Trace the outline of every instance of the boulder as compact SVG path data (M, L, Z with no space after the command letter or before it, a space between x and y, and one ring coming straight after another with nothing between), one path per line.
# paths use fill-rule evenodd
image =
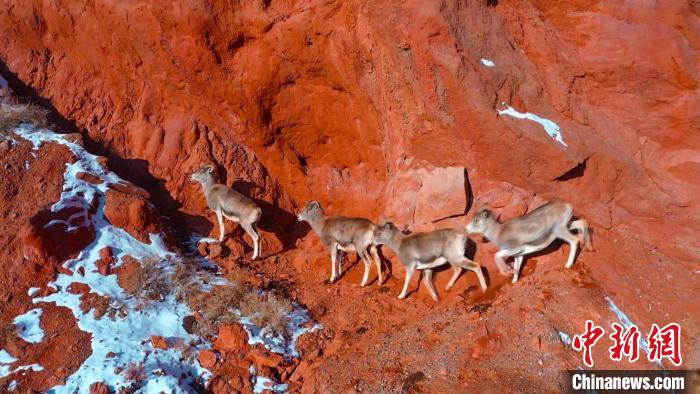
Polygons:
M213 344L215 349L220 350L245 350L248 346L248 336L242 325L235 323L230 323L226 324L222 324L219 328L217 337Z
M166 350L170 347L167 341L164 337L160 336L150 336L150 341L153 347L157 349Z
M103 382L95 382L90 385L90 394L111 394L112 392L107 385Z
M80 294L80 295L89 293L91 288L88 284L77 282L73 282L68 286L67 290L71 293L76 295Z
M125 230L140 241L146 243L150 243L150 234L158 234L163 233L164 229L157 209L141 195L125 193L124 192L110 189L106 194L106 201L104 209L105 216L110 223Z
M198 356L198 361L202 367L208 369L212 369L215 365L217 361L218 357L217 353L214 351L205 349L199 351Z

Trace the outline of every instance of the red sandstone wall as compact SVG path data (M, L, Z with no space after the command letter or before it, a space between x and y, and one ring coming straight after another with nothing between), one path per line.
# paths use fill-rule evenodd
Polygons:
M659 277L680 287L691 286L699 257L700 150L699 79L700 23L697 6L681 1L643 2L601 1L259 1L95 2L0 1L0 55L5 73L27 84L108 151L122 174L149 189L164 208L201 216L205 204L198 187L186 181L190 172L204 162L214 162L229 185L237 178L255 183L248 192L290 213L313 197L335 212L395 220L416 229L465 224L464 212L469 200L503 208L503 217L511 217L554 197L567 200L594 225L597 252L588 262L593 277L605 288L614 289L641 321L650 322L670 310L678 321L697 315L672 288L658 286ZM554 121L561 127L568 149L554 142L536 123L497 115L502 102ZM651 300L668 302L663 308L646 309ZM285 226L294 223L290 216L278 211L273 219L286 218ZM481 57L495 61L494 69L482 66Z

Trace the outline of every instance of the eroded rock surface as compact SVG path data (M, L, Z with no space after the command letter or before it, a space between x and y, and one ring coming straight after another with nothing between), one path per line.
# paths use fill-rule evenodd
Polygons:
M37 93L78 126L120 175L148 191L152 203L184 230L219 236L212 212L208 212L199 186L188 181L190 173L204 163L214 163L223 182L257 199L263 208L263 262L247 264L266 285L283 287L311 309L326 311L316 317L327 327L320 353L286 374L304 390L475 388L480 382L503 379L534 390L559 378L558 370L577 367L578 356L555 340L555 330L574 334L588 317L606 325L615 319L603 297L610 296L644 332L653 323L679 322L684 328L687 367L698 368L699 307L693 294L683 290L698 288L700 181L698 66L700 38L697 4L681 1L650 3L514 1L510 2L412 1L208 2L186 1L157 5L144 1L81 5L65 0L50 3L32 0L0 8L0 71L15 90ZM595 251L582 253L572 272L562 270L568 247L528 259L522 282L512 286L497 275L491 244L478 243L476 257L490 273L491 288L483 300L473 293L474 276L466 273L436 307L420 290L403 302L395 300L404 271L385 247L394 277L382 288L359 289L362 266L346 260L347 272L338 285L323 284L329 269L328 256L312 233L296 222L295 211L313 197L331 212L393 221L417 229L464 226L475 208L489 203L503 219L514 217L557 197L570 202L593 226ZM55 245L50 234L37 234L29 218L58 197L56 184L49 199L4 214L13 231L3 242L10 246L22 226L25 241L7 249L9 256L20 256L19 249L41 251L57 263L35 268L49 278L62 258L80 249L80 245ZM217 261L223 266L236 265L251 241L236 231ZM16 201L12 188L29 188L40 175L33 170L18 183L6 182L3 200ZM220 389L249 387L250 382L225 376L214 379ZM508 115L507 108L537 116L543 123ZM558 126L563 144L548 135L548 120ZM517 360L518 375L499 367ZM26 284L32 283L31 274L13 271ZM437 272L438 289L450 275ZM5 256L7 267L19 263Z

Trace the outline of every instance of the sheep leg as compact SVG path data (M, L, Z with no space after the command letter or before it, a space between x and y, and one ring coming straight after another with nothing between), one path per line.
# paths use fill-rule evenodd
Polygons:
M458 266L453 266L453 274L451 278L446 287L446 291L450 291L451 289L454 285L456 281L459 277L463 269L462 267Z
M468 270L473 271L477 275L480 285L482 292L486 292L487 287L485 278L483 274L481 266L477 263L465 257L460 261L456 262L453 264Z
M571 233L567 227L557 228L556 233L557 237L570 244L570 251L568 259L565 268L571 268L574 262L578 248L579 241L579 237Z
M518 281L524 257L524 256L520 255L515 257L514 268L514 274L513 278L512 283L516 283Z
M399 299L403 299L406 297L410 281L415 271L416 267L416 263L412 262L409 266L406 267L406 273L404 285L402 291L398 297Z
M365 251L362 250L358 248L357 252L364 264L364 272L362 281L360 285L362 287L366 286L369 278L369 273L371 265L371 262Z
M330 280L330 283L333 283L336 279L336 273L337 261L339 252L338 249L338 245L336 242L332 242L330 246L331 258L332 268Z
M220 233L219 242L222 242L225 234L223 213L222 213L221 209L217 209L216 211L217 219L218 220Z
M504 258L512 256L520 252L520 249L506 249L500 251L496 253L495 257L495 261L500 273L505 276L510 276L514 274L513 269L509 267L506 263Z
M382 285L383 281L382 268L382 263L377 251L377 246L375 245L371 245L369 249L373 260L375 261L375 264L377 268L378 276L378 285Z
M433 270L431 269L427 269L423 271L423 281L427 288L430 293L431 296L434 301L439 301L439 297L435 288L433 281Z
M254 248L252 259L255 260L259 257L259 243L260 237L253 225L246 223L241 223L241 226L244 230L253 240Z

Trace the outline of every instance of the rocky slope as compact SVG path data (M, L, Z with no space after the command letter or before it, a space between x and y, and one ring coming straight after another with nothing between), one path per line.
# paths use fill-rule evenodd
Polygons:
M0 71L14 89L53 108L63 119L62 125L82 132L89 148L106 156L111 169L149 192L151 201L168 217L175 233L217 234L198 186L187 181L190 173L204 163L215 164L223 181L258 199L264 208L263 262L239 262L250 250L238 232L226 243L227 252L215 260L223 267L247 266L263 287L282 289L307 306L324 326L323 350L307 355L294 379L303 390L403 390L411 387L450 391L465 387L495 391L500 380L539 390L560 380L559 369L580 366L580 356L560 343L557 332L579 333L587 317L605 326L619 318L610 308L609 299L646 332L651 324L681 323L686 366L698 368L699 306L695 302L700 274L700 184L699 81L700 20L696 3L679 1L652 3L599 2L497 1L301 1L129 3L6 2L0 6ZM333 212L391 220L415 230L464 225L477 207L488 203L506 220L556 197L570 202L593 226L595 251L582 253L573 271L562 271L567 247L527 260L523 281L512 286L496 273L492 244L478 243L476 257L490 273L491 287L484 297L473 292L474 276L465 273L454 290L436 305L419 290L406 301L394 300L404 273L389 250L394 276L385 287L359 289L360 268L356 263L337 286L323 283L330 267L315 235L296 222L294 213L313 197ZM46 200L7 210L9 227L20 228L37 211L57 199ZM444 285L448 273L438 273L437 282ZM8 181L8 188L31 186Z

